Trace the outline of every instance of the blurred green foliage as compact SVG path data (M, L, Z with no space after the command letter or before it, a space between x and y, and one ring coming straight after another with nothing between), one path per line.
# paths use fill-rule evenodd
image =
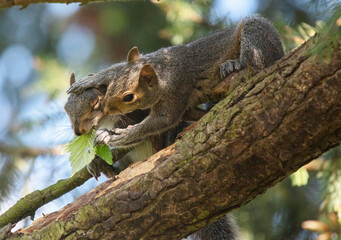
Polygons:
M336 42L339 41L341 34L341 7L335 6L335 10L332 14L332 16L324 23L326 24L321 24L319 27L319 34L321 34L323 41L319 41L311 52L311 54L317 55L324 60L329 60L329 59L331 55L334 50Z
M309 177L309 174L307 170L303 167L301 168L290 176L290 178L292 182L292 186L296 186L299 187L307 185Z
M338 214L339 223L341 224L341 165L341 146L333 149L324 154L323 158L327 160L318 173L317 177L321 180L323 193L323 200L321 208L329 212L334 212Z

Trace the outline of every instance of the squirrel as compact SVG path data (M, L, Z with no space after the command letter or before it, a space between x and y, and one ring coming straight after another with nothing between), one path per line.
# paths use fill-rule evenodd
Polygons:
M142 110L138 109L124 115L104 115L100 107L106 91L106 85L102 85L98 88L89 88L78 94L70 94L64 108L71 122L71 125L75 135L79 136L88 133L92 129L99 126L103 127L112 128L113 126L123 128L133 124L136 124L140 122L149 115L149 110ZM201 117L201 113L199 116L194 112L186 112L184 117L185 121L190 121L197 120ZM73 72L70 77L70 87L75 81L75 76ZM154 149L159 150L165 147L164 146L159 146ZM189 123L183 123L182 128L186 125ZM207 112L204 110L198 110L204 113ZM141 138L138 142L142 142ZM125 145L125 147L129 147L129 145Z
M72 127L76 135L80 135L88 133L93 128L105 124L108 128L121 126L122 127L139 122L144 118L148 116L148 111L134 111L128 115L120 116L114 116L109 118L100 112L100 105L106 91L105 87L102 85L99 89L95 88L89 88L79 94L71 93L64 108L70 119ZM117 150L112 150L113 154L117 160L112 167L100 158L96 156L91 163L87 165L88 172L96 179L100 176L102 171L108 177L113 177L126 168L132 163L145 159L154 153L172 143L175 139L177 135L183 128L187 126L186 122L182 122L177 128L169 130L158 138L152 137L143 141L131 148ZM229 213L217 221L190 235L184 240L221 240L225 239L232 240L237 240L238 228L232 216ZM75 76L73 73L70 78L70 86L75 82Z
M79 136L89 132L94 127L98 125L108 125L112 127L114 124L118 127L125 127L130 124L134 124L140 122L149 114L149 110L137 110L133 112L126 115L116 116L112 116L104 115L100 107L103 99L106 92L106 86L103 85L98 88L90 88L85 91L81 94L70 94L64 108L70 119L72 127L74 131L75 135ZM73 72L70 77L70 87L75 81L75 76Z
M111 130L103 129L97 130L95 142L99 145L103 143L113 146L123 146L133 142L138 138L151 136L163 132L179 123L186 111L197 111L196 105L218 99L212 99L212 89L232 73L239 71L247 67L255 70L259 70L269 66L284 55L282 44L278 32L269 21L262 17L256 15L243 19L235 29L225 29L187 44L160 49L152 53L140 55L136 46L129 51L127 62L123 62L103 70L92 76L87 77L75 83L69 88L68 93L72 92L77 93L91 87L107 86L107 91L103 100L102 109L103 114L116 115L126 114L138 109L150 109L150 113L141 123L123 128L118 128Z
M114 127L118 127L123 128L129 125L139 123L149 114L149 110L137 110L125 115L113 116L104 115L101 111L100 106L106 91L106 87L104 85L99 88L90 88L79 94L71 93L69 96L64 108L70 120L73 131L77 136L88 133L91 129L101 127L106 127L110 129ZM177 128L171 129L159 136L154 136L144 139L140 139L133 144L128 145L123 148L118 149L116 148L111 150L117 161L112 168L100 158L97 157L87 166L89 173L97 179L102 172L108 177L112 177L116 175L127 167L132 163L145 159L158 151L174 142L177 135L183 128L189 125L187 122L181 122ZM75 82L75 76L72 72L70 79L70 86Z
M137 110L128 114L120 116L108 116L103 114L100 109L100 105L106 91L105 85L98 88L90 88L79 94L70 94L64 108L70 120L73 131L78 136L88 133L91 129L99 127L105 127L109 128L118 127L126 127L130 124L135 124L142 121L149 113L149 111L143 110ZM153 137L148 140L145 140L142 145L142 140L133 145L127 147L123 149L112 149L113 156L118 160L113 167L104 162L100 157L96 156L91 163L86 166L90 174L97 179L101 174L102 171L107 177L112 177L118 174L122 170L134 162L142 160L148 157L163 147L156 144L154 144L154 148L150 145L152 144L150 139L158 143ZM75 82L75 76L72 72L70 79L70 86Z

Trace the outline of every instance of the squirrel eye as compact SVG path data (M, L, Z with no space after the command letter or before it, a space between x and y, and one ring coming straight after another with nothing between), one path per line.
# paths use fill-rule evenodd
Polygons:
M123 101L126 102L131 102L134 98L134 94L128 94L124 96Z

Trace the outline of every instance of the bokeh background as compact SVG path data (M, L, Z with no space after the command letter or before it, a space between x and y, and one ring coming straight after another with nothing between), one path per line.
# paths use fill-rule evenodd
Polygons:
M339 1L305 0L198 0L194 1L174 0L148 1L139 1L95 3L82 6L78 4L35 4L21 10L17 7L0 10L0 213L4 212L23 196L35 190L45 188L61 179L69 177L71 170L67 155L62 155L61 146L74 136L63 106L67 99L66 89L69 85L69 76L74 71L77 79L102 69L125 59L130 48L137 45L141 53L147 53L166 46L185 43L221 28L235 24L244 16L258 13L272 20L280 32L286 52L300 45L325 23ZM250 240L285 239L316 239L318 234L302 229L301 223L306 220L321 220L333 231L332 239L340 239L341 191L341 151L339 147L330 151L240 209L233 212L240 226L242 239ZM106 180L102 176L98 182L93 179L62 197L40 208L36 213L35 218L59 209L79 196ZM24 227L32 221L28 218L17 224L17 228Z

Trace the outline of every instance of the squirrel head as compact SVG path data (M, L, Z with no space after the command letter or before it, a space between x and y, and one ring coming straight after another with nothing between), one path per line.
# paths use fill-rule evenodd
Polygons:
M103 118L103 114L100 107L101 103L106 91L106 86L102 86L99 88L90 88L79 94L71 93L64 107L64 108L70 119L74 133L78 136L84 134L88 133L93 127L97 125L99 121ZM71 74L70 81L71 86L75 81L75 77L73 73Z
M116 115L125 114L138 109L147 109L152 107L159 99L158 93L159 85L159 80L155 71L152 65L139 63L135 61L136 62L128 62L125 70L113 81L109 84L107 92L103 100L102 108L103 114ZM128 58L132 51L135 51L134 48L128 53Z

